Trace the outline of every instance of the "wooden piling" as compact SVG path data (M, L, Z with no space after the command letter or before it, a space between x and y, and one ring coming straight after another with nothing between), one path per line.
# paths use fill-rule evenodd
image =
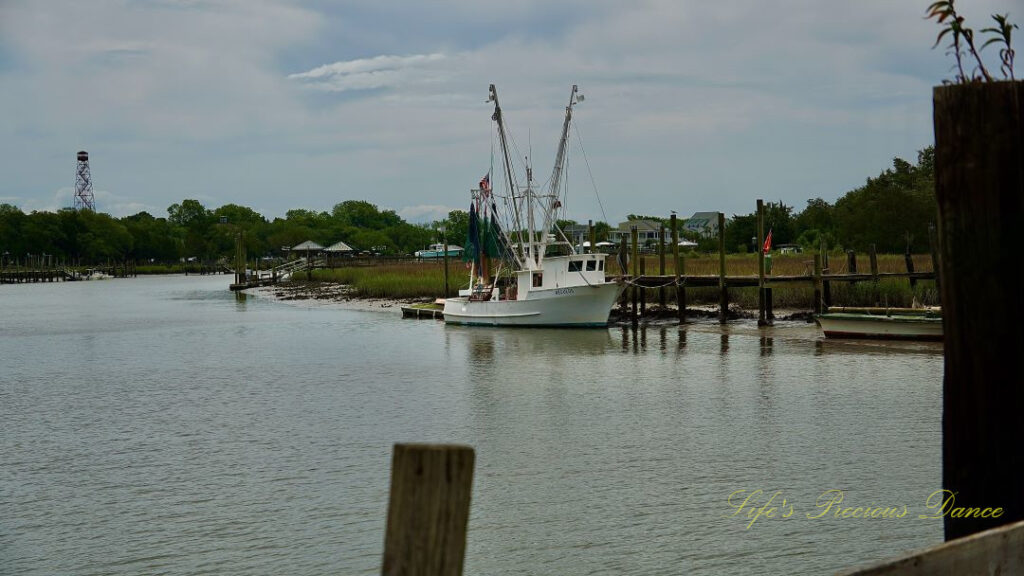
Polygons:
M660 226L659 239L659 243L660 247L659 252L659 276L665 277L666 259L665 251L666 247L665 238L665 234L666 230L663 222ZM666 307L666 296L665 287L661 286L659 289L659 306L663 311Z
M589 253L596 253L596 233L595 229L593 225L593 220L588 220L588 236L590 248Z
M631 318L634 325L638 324L638 292L639 288L635 282L639 276L639 258L638 229L634 224L631 228L632 271L632 278L634 283L632 285L632 313Z
M941 279L938 273L940 266L939 262L940 258L939 242L937 236L937 231L934 224L929 224L928 230L929 236L930 253L932 262L933 269L936 273L935 279L937 292L940 294L940 304L941 302Z
M640 308L640 317L646 317L646 289L641 287L639 288ZM639 276L646 276L646 258L641 257L639 261Z
M1024 388L1019 360L1024 354L1024 301L1020 297L1020 288L1024 283L1024 268L1013 264L1019 256L1019 237L1024 221L1024 80L939 86L933 89L935 148L935 187L939 213L938 242L945 359L943 394L943 488L956 494L956 506L967 508L1001 507L1006 512L997 518L950 514L943 516L946 540L1024 519L1024 418Z
M827 243L826 239L822 236L820 247L821 245L822 269L823 273L831 273ZM826 281L823 281L822 286L822 294L823 302L825 307L831 306L832 301L831 298L830 282Z
M876 245L873 243L869 245L869 256L870 272L873 278L873 281L877 283L878 279L878 265L877 260Z
M468 446L420 444L395 444L393 450L391 483L383 557L382 576L460 576L463 572L475 456L474 450Z
M618 249L618 262L622 277L623 276L628 277L627 252L626 248L627 244L620 237L620 241ZM625 315L628 311L628 301L630 290L627 288L622 290L620 296L619 305L620 311Z
M724 214L720 212L718 214L719 265L720 263L719 278L720 299L719 304L719 322L723 324L727 322L728 304L728 294L726 284L725 249L725 231Z
M914 272L914 265L911 253L911 243L912 237L907 231L905 236L906 240L904 259L907 273L912 275ZM912 292L916 285L916 279L910 275L909 282ZM937 277L938 275L938 270L935 270Z
M678 319L680 324L685 323L685 314L686 308L685 295L685 291L680 280L681 275L683 272L679 252L679 235L677 225L677 217L674 212L670 218L670 223L672 234L674 273L674 278L676 289L676 299Z
M814 269L813 273L814 277L814 287L812 308L815 314L822 313L823 282L822 277L822 259L820 254L814 254Z
M758 256L758 325L763 326L767 324L765 296L765 262L763 246L764 246L764 209L763 200L759 198L756 202L757 236L756 248Z

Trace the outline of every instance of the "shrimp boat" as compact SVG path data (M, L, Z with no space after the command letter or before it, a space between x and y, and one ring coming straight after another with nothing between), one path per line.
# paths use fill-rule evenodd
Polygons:
M509 154L508 137L494 84L489 87L489 102L495 103L492 119L496 124L503 162L504 188L491 190L490 171L471 193L469 232L463 258L470 262L470 289L460 291L460 296L445 300L443 312L446 324L498 326L535 326L602 327L607 325L611 309L622 289L622 284L605 280L606 253L576 253L571 242L556 224L563 206L561 187L564 174L568 134L574 106L583 99L574 84L569 98L551 177L545 189L534 188L531 168L526 166L526 185L520 185Z

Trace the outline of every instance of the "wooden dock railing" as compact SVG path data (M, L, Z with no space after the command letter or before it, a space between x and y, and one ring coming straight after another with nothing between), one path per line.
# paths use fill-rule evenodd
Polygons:
M1024 574L1024 520L950 541L928 549L892 560L862 568L840 573L844 576L947 576Z

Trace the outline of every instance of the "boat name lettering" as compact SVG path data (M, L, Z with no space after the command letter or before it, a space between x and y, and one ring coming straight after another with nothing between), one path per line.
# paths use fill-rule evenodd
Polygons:
M555 290L555 294L558 295L570 295L575 293L574 289L572 288L560 288Z

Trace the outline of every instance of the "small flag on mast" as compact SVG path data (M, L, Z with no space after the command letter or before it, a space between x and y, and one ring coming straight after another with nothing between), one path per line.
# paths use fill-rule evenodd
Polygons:
M765 240L763 247L763 254L767 254L771 251L772 241L772 230L770 229Z

